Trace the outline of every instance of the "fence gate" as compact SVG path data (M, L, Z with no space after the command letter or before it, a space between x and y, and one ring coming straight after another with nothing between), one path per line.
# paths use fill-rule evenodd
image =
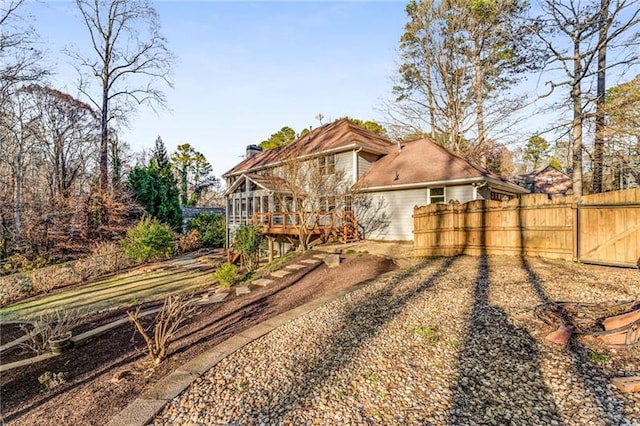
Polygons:
M623 203L577 204L577 258L578 262L628 267L640 267L640 203L636 202L621 202Z

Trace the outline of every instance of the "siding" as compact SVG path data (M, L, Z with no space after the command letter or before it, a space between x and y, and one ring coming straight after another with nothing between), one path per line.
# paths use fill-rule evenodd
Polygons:
M412 216L414 206L418 205L423 205L427 203L427 194L425 188L417 189L379 192L370 194L373 202L372 205L377 212L376 219L384 221L380 229L369 232L365 232L365 238L376 240L413 240L413 220Z
M413 240L413 207L427 205L427 187L417 189L388 191L371 193L372 209L378 211L374 218L366 217L363 221L371 223L376 220L382 220L383 224L379 229L369 232L365 232L365 238L375 240ZM463 203L473 200L473 187L468 185L446 187L446 201L456 200ZM358 220L363 220L358 211L359 216Z
M362 153L358 153L358 180L367 172L368 172L374 162L376 161L377 157L376 155L364 152L360 152Z
M335 169L344 172L344 180L348 182L352 181L354 171L353 170L353 151L346 151L348 152L335 153Z
M473 200L473 187L470 185L464 185L460 186L446 186L446 202L457 201L461 203L465 203Z

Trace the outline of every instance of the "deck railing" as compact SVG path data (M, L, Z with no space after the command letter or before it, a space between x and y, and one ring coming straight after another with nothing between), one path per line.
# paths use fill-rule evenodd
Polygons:
M302 232L309 234L330 234L333 232L342 239L347 238L359 239L358 230L358 224L352 211L319 211L311 212L279 211L278 212L254 213L251 219L251 222L260 226L265 234L294 235L298 235Z

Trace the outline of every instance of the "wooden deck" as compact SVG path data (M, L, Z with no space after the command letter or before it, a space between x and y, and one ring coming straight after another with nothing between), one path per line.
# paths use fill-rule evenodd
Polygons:
M342 240L356 240L360 239L358 224L353 213L349 211L345 212L323 211L317 212L279 212L255 213L252 217L251 222L260 226L264 234L270 236L298 236L302 233L306 235L324 235L328 236L333 235Z

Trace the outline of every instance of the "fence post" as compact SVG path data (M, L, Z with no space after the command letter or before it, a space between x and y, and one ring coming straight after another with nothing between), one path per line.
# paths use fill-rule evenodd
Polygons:
M573 232L573 262L580 262L580 214L580 202L570 204L573 211L573 221L572 226Z

